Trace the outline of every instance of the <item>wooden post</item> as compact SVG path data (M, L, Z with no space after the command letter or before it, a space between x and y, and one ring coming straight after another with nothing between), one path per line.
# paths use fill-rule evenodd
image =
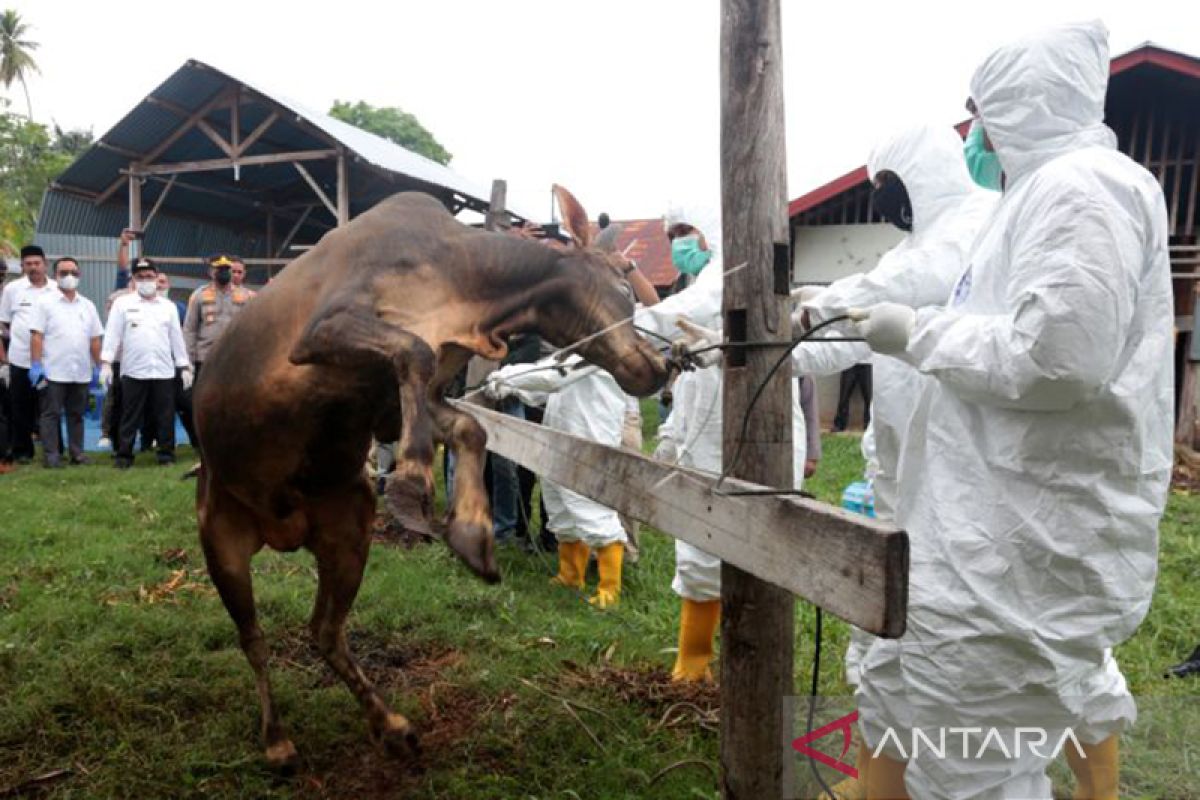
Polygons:
M349 223L350 217L348 174L345 150L339 147L337 159L337 223L339 227Z
M721 149L724 261L728 268L745 263L748 267L725 278L723 302L724 329L729 341L790 341L788 243L780 14L780 0L721 0ZM786 794L784 698L793 693L794 599L791 594L727 563L722 564L721 695L720 753L723 797L729 800L773 800ZM734 476L772 487L792 488L791 367L786 363L770 380L751 414ZM764 382L780 351L772 347L728 350L724 374L723 458L728 465L738 450L743 421L754 391Z
M139 176L131 173L128 178L129 229L142 231L141 180ZM144 239L130 244L130 265L134 258L145 256Z
M496 231L505 229L506 205L506 181L501 179L495 179L492 184L489 208L485 218L485 228L490 231Z

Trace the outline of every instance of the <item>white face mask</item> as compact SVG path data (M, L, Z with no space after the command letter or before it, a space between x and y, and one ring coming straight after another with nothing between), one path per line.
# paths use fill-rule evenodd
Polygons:
M67 291L73 291L78 287L79 281L79 277L72 275L67 275L59 279L58 284L61 289Z
M157 288L155 280L139 280L135 282L137 290L140 296L144 298L151 298L156 296L157 292Z
M168 289L158 288L156 286L157 295L162 298L167 298L169 295Z

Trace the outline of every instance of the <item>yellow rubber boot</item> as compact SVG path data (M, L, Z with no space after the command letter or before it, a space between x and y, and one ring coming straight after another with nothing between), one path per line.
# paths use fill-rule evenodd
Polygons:
M823 793L819 796L819 800L867 800L867 777L870 760L870 751L865 745L860 743L857 753L855 765L858 772L858 778L848 778L831 787L834 796Z
M560 541L558 545L559 563L559 573L551 579L551 583L572 588L580 589L584 587L584 578L589 555L589 549L583 541Z
M1119 793L1119 737L1115 735L1095 745L1082 744L1083 755L1069 742L1063 749L1070 767L1076 779L1076 788L1073 796L1075 800L1117 800Z
M904 775L907 764L903 761L897 761L885 756L881 755L869 758L869 765L867 771L866 796L867 800L910 800L904 780Z
M696 601L684 598L681 612L678 654L672 673L672 680L676 682L692 682L713 681L710 665L714 651L714 639L720 616L720 601Z
M622 584L622 570L624 554L624 542L615 542L596 550L599 581L596 594L588 601L594 606L602 609L615 606L618 602Z

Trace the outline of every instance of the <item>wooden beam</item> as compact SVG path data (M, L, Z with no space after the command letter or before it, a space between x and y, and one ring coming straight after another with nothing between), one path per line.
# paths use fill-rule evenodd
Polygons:
M242 141L237 151L238 156L244 154L279 118L278 112L272 111L270 115L252 131L248 137Z
M141 230L142 222L141 189L141 181L137 176L132 174L127 177L128 185L128 227L133 230Z
M195 112L189 115L177 129L137 162L141 167L152 162L189 131L214 108L218 106L229 94L228 88L219 91ZM125 177L121 176L97 197L94 204L99 205L105 202L124 183ZM174 105L151 97L147 100L167 107ZM175 106L172 110L182 113L186 111Z
M336 156L336 150L312 150L286 153L276 153L247 156L241 156L236 159L232 158L210 159L187 162L177 162L136 167L137 174L148 175L164 175L219 170L231 168L237 165L248 166L287 163L328 159Z
M302 164L297 162L292 164L295 168L308 183L314 192L337 221L339 218L338 208L332 203L328 197L308 171Z
M125 158L133 160L140 160L143 154L113 145L103 140L97 140L95 143L97 147L117 154Z
M350 219L349 178L345 149L339 147L337 157L337 183L336 190L337 200L336 219L339 227L348 223Z
M144 221L142 230L145 231L149 227L167 196L175 184L177 177L173 175L166 184L157 199L149 214Z
M485 219L485 230L496 231L503 228L507 216L506 209L506 197L507 185L505 180L495 179L492 184L489 206Z
M664 463L631 451L610 447L461 401L454 404L476 418L488 433L488 449L554 482L700 548L759 577L786 592L804 597L851 623L884 637L899 637L906 621L908 535L889 525L813 500L792 496L727 496L714 493L715 475ZM754 491L764 487L736 479L726 479L722 491Z
M225 153L228 158L233 159L235 152L232 145L228 142L205 120L202 119L197 121L196 126Z
M151 95L146 98L146 101L152 105L159 106L181 118L189 118L193 113L171 101ZM220 94L224 94L223 90Z
M276 257L282 256L293 239L316 206L310 205L305 207L303 211L278 248L275 253Z
M746 269L725 275L723 301L724 331L729 340L791 342L787 210L780 0L722 0L720 49L722 230L726 263L748 264ZM784 743L790 740L790 722L784 712L787 697L793 694L795 603L793 594L726 559L721 568L722 613L720 755L724 800L780 799L790 793L791 760ZM790 361L772 375L777 350L735 350L725 357L723 384L723 462L733 476L770 487L792 487L792 385ZM751 413L752 397L761 386L761 393Z

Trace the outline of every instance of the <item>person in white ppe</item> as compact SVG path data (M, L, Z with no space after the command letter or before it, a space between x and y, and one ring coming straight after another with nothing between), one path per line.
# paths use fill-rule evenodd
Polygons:
M911 534L908 630L900 640L876 640L864 660L857 696L866 743L878 753L868 771L868 796L939 798L1050 798L1045 768L1059 745L1079 778L1075 797L1116 798L1118 735L1134 721L1137 710L1109 649L1132 635L1149 609L1157 569L1157 529L1165 504L1172 462L1172 306L1165 201L1154 177L1116 149L1115 135L1102 123L1109 64L1106 29L1096 22L1054 28L998 50L985 60L970 84L987 157L998 159L1004 193L996 213L982 231L945 310L883 303L853 312L872 350L901 359L926 375L902 445L897 501L898 523ZM981 728L942 752L905 747L913 730ZM1049 732L1046 747L1014 747L1014 733L1033 728Z
M496 401L515 396L528 405L546 407L542 425L612 447L620 447L628 397L609 373L573 355L560 362L553 356L531 364L512 364L494 372L485 385L485 394ZM558 541L559 569L552 582L569 588L583 589L589 556L595 552L600 583L589 602L600 609L617 605L620 596L623 560L627 534L616 511L543 477L542 496L548 516L545 524Z
M825 288L806 287L798 291L800 306L794 316L794 330L844 314L849 309L890 301L918 308L944 306L956 281L965 268L971 244L996 205L999 194L975 186L964 162L962 141L951 126L920 125L905 129L877 145L868 159L868 173L874 189L873 205L884 218L908 235L882 257L873 270L844 277ZM866 342L803 343L793 351L793 373L831 376L867 359L872 363L875 385L870 424L863 438L862 449L873 490L876 518L892 522L897 501L896 476L901 444L922 378L917 371L891 356L873 355ZM845 660L847 683L857 686L860 662L875 637L854 627ZM862 797L867 750L860 747L858 762L860 780L847 779L834 788L840 798Z
M634 323L663 337L674 338L684 336L679 323L690 326L692 344L704 345L720 338L724 269L720 256L702 230L687 220L711 219L698 210L667 217L667 234L672 242L673 261L684 273L697 275L693 285L653 306L639 311ZM722 369L718 366L683 373L675 383L672 411L660 429L655 458L718 474L722 469ZM682 600L677 659L672 671L672 679L683 683L712 680L710 667L720 612L720 560L693 545L676 539L676 569L672 587ZM800 488L804 476L806 441L804 416L800 406L797 382L793 379L794 488ZM719 222L711 225L714 240L719 238Z

